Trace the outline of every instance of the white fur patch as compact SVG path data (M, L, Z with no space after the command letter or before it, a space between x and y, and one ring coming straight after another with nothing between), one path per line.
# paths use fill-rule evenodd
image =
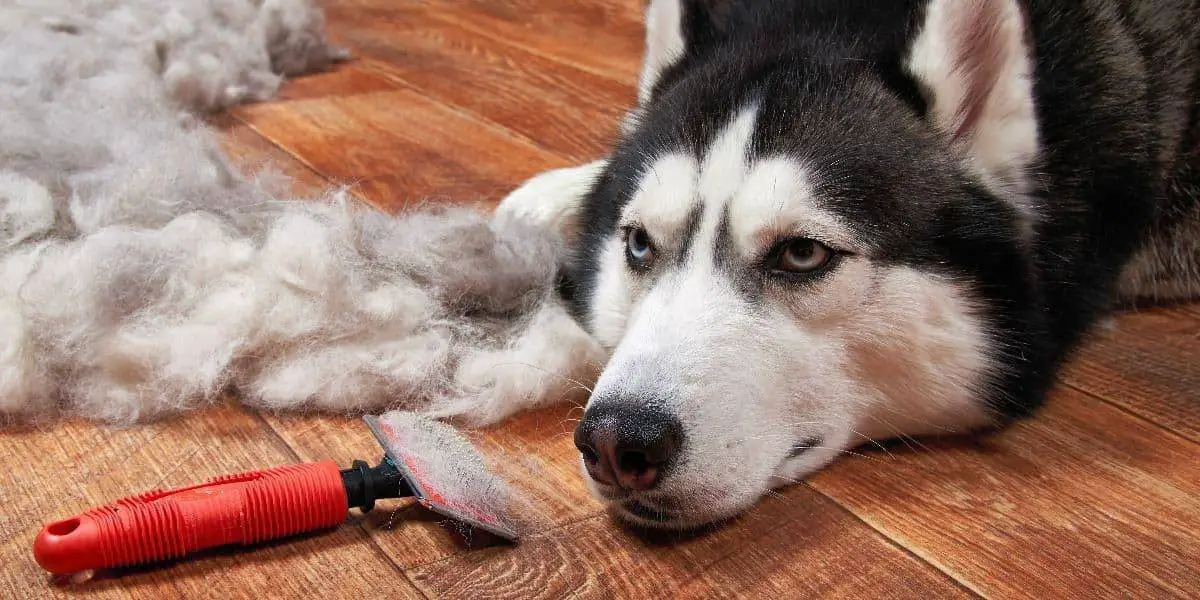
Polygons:
M873 439L959 432L988 424L993 415L978 402L990 364L984 352L991 345L984 337L981 325L962 291L949 281L908 268L878 268L869 300L850 318L846 343L852 363L851 374L868 384L875 398L856 419L858 432Z
M694 158L677 153L670 153L656 160L642 177L638 189L622 211L622 222L626 224L637 222L646 228L653 237L669 239L677 235L684 226L688 216L694 208L699 205L697 164Z
M703 206L702 225L693 246L699 253L693 257L693 263L711 257L711 246L720 212L724 204L735 191L748 172L748 154L757 114L757 107L748 107L738 113L717 136L706 153L701 167L697 170L697 159L677 153L669 153L655 160L640 181L638 190L624 208L622 216L624 222L640 221L649 228L651 235L679 242L674 235L679 232L697 205ZM590 305L591 331L606 348L614 348L624 338L632 315L638 308L635 303L633 283L625 266L625 246L623 240L613 239L602 251L595 292Z
M743 108L719 134L705 155L701 169L700 182L700 194L706 205L725 203L741 186L749 172L749 153L758 115L757 105Z
M53 229L55 221L55 211L53 199L49 191L35 181L16 173L0 172L0 214L0 233L7 241L8 246L18 245L32 237L44 234Z
M608 242L601 251L602 255L598 262L601 266L598 272L590 310L590 331L605 348L611 351L619 343L627 328L629 318L633 308L633 296L630 282L624 269L625 241L620 239L613 239Z
M757 121L759 106L752 105L742 108L718 135L706 153L701 168L699 180L699 193L704 205L700 227L692 243L694 261L712 261L719 225L729 203L745 182L750 172L750 150Z
M844 224L834 215L817 207L814 192L804 167L787 156L776 156L758 161L730 205L730 227L735 243L744 252L749 253L757 250L781 237L809 237L838 248L848 250L861 250L862 245Z
M652 0L645 11L645 45L638 89L638 103L643 106L648 103L654 87L658 82L663 72L682 58L686 49L682 29L682 13L681 0Z
M526 181L502 200L496 210L498 217L521 219L533 225L557 232L569 241L578 233L575 219L582 207L583 202L607 164L607 159L601 159L578 166L556 169L541 173Z

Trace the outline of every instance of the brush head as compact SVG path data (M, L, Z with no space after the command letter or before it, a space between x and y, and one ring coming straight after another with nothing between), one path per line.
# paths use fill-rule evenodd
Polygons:
M364 419L385 450L388 457L403 474L418 501L428 508L469 526L487 531L511 541L517 539L517 521L511 510L513 493L507 483L487 469L482 455L452 426L420 414L398 411L392 411L378 416L367 415Z

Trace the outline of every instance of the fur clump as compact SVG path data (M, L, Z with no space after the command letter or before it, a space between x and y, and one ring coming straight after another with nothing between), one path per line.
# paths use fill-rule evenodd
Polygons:
M25 84L26 92L70 96L87 88L102 92L77 101L111 99L108 94L131 95L147 100L165 91L177 103L192 110L211 111L272 97L284 77L318 71L348 56L346 52L325 42L323 12L310 0L7 0L0 8L0 21L6 63L25 58L22 64L5 64L18 70L3 73L4 84ZM124 109L137 109L134 103L120 103Z
M260 408L360 411L402 407L483 426L528 406L564 397L564 381L589 375L600 353L596 345L570 318L552 290L562 250L560 241L542 229L464 209L423 210L392 217L360 204L338 189L304 202L288 197L286 180L266 172L248 178L229 165L214 136L193 114L271 95L282 76L325 67L340 54L323 42L320 12L307 0L174 0L168 1L32 0L0 7L0 416L8 420L64 413L115 422L132 422L217 401L230 392Z

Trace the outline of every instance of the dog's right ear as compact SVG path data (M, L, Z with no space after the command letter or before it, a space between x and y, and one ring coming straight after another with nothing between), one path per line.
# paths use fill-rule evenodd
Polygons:
M673 78L686 67L686 59L718 41L723 35L723 24L734 0L650 0L645 10L645 43L642 68L638 88L638 105L643 108L652 100L665 81Z

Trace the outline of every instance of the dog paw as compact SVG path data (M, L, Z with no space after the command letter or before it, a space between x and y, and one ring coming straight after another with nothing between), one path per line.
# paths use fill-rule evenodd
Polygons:
M520 219L539 227L551 228L563 235L565 239L572 239L574 221L594 183L606 165L607 160L598 160L583 165L546 171L528 180L502 200L496 211L496 217L504 219Z

